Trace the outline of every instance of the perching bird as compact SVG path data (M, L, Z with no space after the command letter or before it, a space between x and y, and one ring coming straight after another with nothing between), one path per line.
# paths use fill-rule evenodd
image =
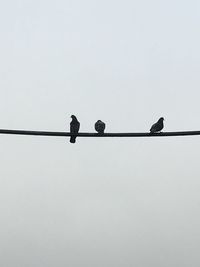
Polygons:
M100 120L98 120L95 124L95 129L99 134L103 134L105 129L105 125L106 127L105 123Z
M164 125L163 123L164 119L162 116L155 124L153 124L150 130L151 133L159 132L163 129Z
M71 116L72 120L70 123L70 133L73 134L70 138L70 142L73 143L77 142L76 141L76 134L78 134L80 127L80 123L77 119L76 116L73 115Z

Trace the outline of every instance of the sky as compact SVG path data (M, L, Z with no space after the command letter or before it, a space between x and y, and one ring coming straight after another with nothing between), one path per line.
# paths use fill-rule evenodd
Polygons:
M76 144L70 144L68 137L9 136L0 135L0 154L0 266L5 267L133 267L167 267L188 266L199 267L200 225L200 171L199 167L200 145L198 136L149 138L77 138ZM171 0L167 1L104 0L98 1L82 0L7 0L0 3L0 113L0 128L54 131L68 131L72 113L76 115L81 124L81 132L94 132L94 124L99 118L106 123L106 132L148 132L152 124L161 117L165 118L164 131L200 130L199 77L200 58L199 15L200 1Z

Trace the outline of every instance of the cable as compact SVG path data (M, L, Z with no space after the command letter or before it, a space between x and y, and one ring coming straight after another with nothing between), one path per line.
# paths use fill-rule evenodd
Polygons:
M177 136L185 136L200 135L200 131L179 131L177 132L167 132L155 133L153 134L148 132L146 133L106 133L102 134L85 132L81 132L76 135L79 137L158 137ZM19 130L0 129L0 134L22 135L42 136L50 136L61 137L59 136L67 137L71 136L71 132L63 132L43 131L39 131Z

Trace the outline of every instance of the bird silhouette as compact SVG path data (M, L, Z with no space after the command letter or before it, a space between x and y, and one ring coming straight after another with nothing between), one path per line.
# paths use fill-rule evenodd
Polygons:
M164 125L163 123L164 119L162 116L155 124L153 124L150 130L151 133L159 132L163 129Z
M106 126L105 123L100 120L99 120L95 123L94 127L95 125L95 130L100 134L104 134L105 126Z
M70 142L73 143L77 142L76 141L76 136L77 138L76 134L78 134L80 127L80 123L77 119L76 116L73 115L71 116L72 120L70 123L70 132L72 135L70 138Z

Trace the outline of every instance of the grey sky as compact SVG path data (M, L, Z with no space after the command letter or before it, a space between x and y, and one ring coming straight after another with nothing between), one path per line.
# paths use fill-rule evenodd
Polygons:
M0 184L0 266L5 267L133 267L168 267L187 266L198 267L200 263L199 249L200 243L200 213L199 208L200 200L199 137L178 137L145 139L133 138L78 138L75 145L70 144L68 138L9 136L1 135L0 140L1 153ZM199 14L200 6L199 1L154 1L116 1L112 0L90 1L7 0L0 4L0 96L1 128L19 129L69 131L70 114L76 114L81 124L81 131L94 131L94 124L99 118L107 123L107 132L138 131L149 131L151 125L162 115L165 119L165 130L200 130L200 117L199 93L200 40L199 36L200 20Z

